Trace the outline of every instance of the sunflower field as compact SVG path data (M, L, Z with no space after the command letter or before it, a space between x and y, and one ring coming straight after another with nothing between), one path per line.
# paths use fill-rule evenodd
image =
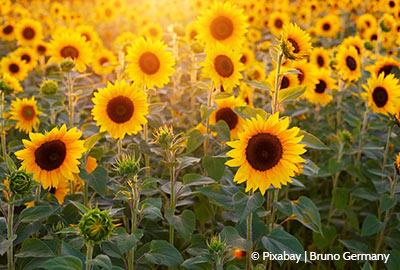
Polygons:
M15 270L108 270L186 269L190 270L353 269L400 269L400 188L398 184L400 167L400 0L394 0L71 0L0 0L0 269Z

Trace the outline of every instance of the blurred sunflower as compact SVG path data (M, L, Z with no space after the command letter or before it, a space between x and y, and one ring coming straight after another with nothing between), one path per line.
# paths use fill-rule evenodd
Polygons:
M289 24L290 23L290 19L288 14L284 12L275 11L277 12L272 12L272 13L267 16L269 16L268 23L268 27L267 29L275 36L279 36L285 25Z
M215 46L218 42L231 48L237 48L244 42L247 26L246 17L242 9L235 6L229 2L216 2L208 9L206 9L198 19L198 39L204 42L208 46Z
M255 105L253 103L254 89L245 83L243 82L240 83L239 89L238 98L242 99L247 105L247 106L252 107Z
M308 56L311 52L311 39L309 35L303 30L295 24L290 23L286 25L283 29L281 39L281 45L283 52L287 58L292 60L304 58Z
M210 116L210 124L215 124L221 120L225 122L229 126L231 138L236 138L239 131L240 132L243 125L243 120L233 109L247 105L240 99L233 96L228 98L216 99L215 102L217 104L217 108Z
M280 79L280 88L278 89L284 89L299 85L299 82L298 75L287 71L291 70L287 67L283 67L281 68ZM267 80L270 85L274 85L275 84L276 70L274 70L270 72Z
M28 71L32 71L36 66L37 65L38 57L36 52L34 49L27 47L23 48L21 47L12 53L13 58L14 57L20 58L25 65Z
M358 36L351 36L346 38L345 38L342 43L342 47L343 46L347 48L348 48L352 46L357 50L358 55L362 56L364 49L364 41Z
M37 55L42 56L48 56L49 51L48 46L50 45L46 42L42 41L38 41L33 47L36 51Z
M327 69L318 69L318 71L315 75L316 82L313 87L307 88L304 94L305 98L312 103L317 104L326 105L332 100L332 96L329 92L337 89L336 81L330 75L330 71Z
M60 63L66 59L71 59L74 61L76 68L79 72L85 71L86 67L91 61L92 53L90 48L84 38L78 33L72 30L65 30L65 31L57 33L53 38L49 46L49 54L51 57L49 61L51 62Z
M16 36L17 40L20 45L28 46L32 45L43 38L42 30L42 27L39 21L38 21L31 19L23 19L17 24L16 31Z
M11 41L15 39L15 31L16 25L14 21L10 20L5 20L7 21L3 23L0 28L0 39L6 41Z
M10 92L15 93L22 92L23 90L23 89L17 78L12 75L11 75L8 73L3 73L0 77L0 83L6 85L2 87L6 87ZM5 91L8 95L9 94L8 91ZM3 91L5 90L4 89L0 89Z
M57 201L60 205L64 203L65 196L69 193L70 189L69 187L70 185L69 181L66 179L62 179L57 183L59 184L50 187L49 189L49 193L53 195L56 199Z
M266 76L265 68L263 64L263 63L255 61L254 61L253 65L246 70L246 73L247 77L249 80L264 81Z
M378 24L376 19L373 15L369 13L365 13L358 17L356 21L356 27L358 32L364 37L364 33L366 29L376 30Z
M366 70L367 70L377 77L382 73L386 76L390 74L395 74L395 70L396 68L400 69L400 61L396 60L395 58L389 57L380 57L374 64L367 67L366 66Z
M18 159L22 161L21 167L28 172L33 174L34 178L40 182L45 189L46 189L52 186L57 186L59 182L66 179L70 180L74 179L74 173L79 173L79 160L85 151L84 145L84 141L79 139L82 133L75 128L68 130L65 124L60 128L55 127L51 131L44 134L40 133L29 133L30 140L22 140L25 148L16 152L15 154Z
M185 34L186 42L190 43L188 44L192 43L197 40L198 32L198 27L196 23L192 22L188 24L185 29Z
M161 25L158 23L149 23L144 29L142 33L142 35L146 37L147 38L158 40L162 39L163 33L163 31Z
M126 134L130 135L138 133L147 122L146 116L148 112L147 96L143 88L136 87L124 81L117 81L113 84L109 82L106 87L98 90L98 92L94 93L93 101L94 105L92 112L93 117L100 129L100 133L106 131L110 134L112 138L119 139L123 139Z
M324 68L329 69L330 63L330 57L329 52L328 50L321 47L316 47L312 50L310 58L310 62L316 65L320 68Z
M301 60L303 61L294 61L290 66L300 72L297 75L299 85L303 85L307 87L308 88L312 89L318 81L316 78L316 73L320 72L319 71L317 67L313 64L309 63L305 60Z
M341 21L339 16L332 14L330 14L317 20L316 25L316 34L323 37L334 38L336 37L339 32L341 28Z
M75 31L79 33L84 39L87 42L94 48L99 47L102 42L100 38L100 37L92 25L83 24L76 27Z
M221 89L221 87L226 91L230 92L235 86L239 84L240 80L242 77L241 72L243 69L243 65L240 61L241 56L238 51L234 51L221 45L218 45L210 49L206 52L207 56L205 62L202 63L203 67L203 73L204 77L211 79L216 89Z
M173 74L175 61L171 52L167 51L167 47L162 41L149 39L139 38L128 48L128 53L126 57L127 64L126 71L130 79L131 79L136 83L146 86L147 88L162 87L169 82L169 78Z
M10 119L15 120L16 122L16 128L22 132L29 133L33 130L37 129L39 122L39 115L42 113L38 109L36 100L33 96L29 99L25 98L21 99L17 98L11 102Z
M244 68L248 68L249 67L253 64L255 57L253 50L252 51L249 47L246 47L242 48L242 54L240 58L240 62L243 64Z
M378 77L374 76L368 79L367 84L362 87L367 91L361 95L368 101L369 106L374 112L389 115L395 115L398 111L400 103L400 89L399 80L395 78L393 74L385 76L382 72Z
M347 48L343 46L340 46L337 53L336 58L336 69L339 74L343 80L351 81L355 81L359 79L361 76L361 67L360 58L358 54L356 48L352 47Z
M5 57L1 59L1 73L10 75L21 81L25 79L27 77L28 73L28 72L27 68L23 62L20 58L12 57Z
M98 75L107 75L113 72L117 64L117 60L115 56L112 51L105 49L101 49L96 52L95 52L92 64L93 71Z
M300 155L306 152L304 145L300 143L303 137L298 135L300 129L296 127L288 129L289 123L289 118L279 119L279 113L269 116L266 121L260 116L247 120L244 125L243 130L238 136L238 140L227 142L233 149L226 154L232 158L225 164L231 167L239 167L234 178L234 182L241 183L246 182L246 191L255 190L259 189L262 195L271 185L275 188L280 188L288 183L298 170L298 165L305 161Z

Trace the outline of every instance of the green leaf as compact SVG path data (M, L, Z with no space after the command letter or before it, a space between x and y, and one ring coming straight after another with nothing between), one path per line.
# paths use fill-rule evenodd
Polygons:
M52 249L43 241L39 239L26 239L22 244L22 246L20 252L14 256L21 258L24 257L38 257L43 258L50 257L54 257L55 255Z
M225 165L226 159L225 157L209 156L205 156L202 160L202 164L204 169L206 170L208 175L212 178L218 181L219 180L221 179L224 173L225 169Z
M106 169L102 167L98 166L89 176L88 180L89 186L93 188L97 193L103 196L106 196L107 188L107 187L109 180L108 174ZM86 173L86 171L83 172Z
M282 102L280 103L287 101L295 100L304 94L306 87L304 86L293 86L295 87L291 87L279 90L279 102Z
M40 221L48 217L54 213L60 208L53 206L46 204L48 205L39 205L31 208L27 208L25 209L21 212L19 217L21 222L26 223L35 222Z
M165 266L177 269L179 265L183 262L183 257L176 248L165 240L153 240L150 244L150 250L144 254L146 260L151 263Z
M17 169L17 167L12 158L6 153L5 155L5 159L7 166L7 167L10 172L16 171Z
M322 233L319 233L313 232L313 241L317 247L317 248L322 249L326 249L330 247L334 241L337 235L336 228L333 226L323 226L322 229Z
M166 213L166 219L168 220L169 224L173 224L174 228L183 239L188 240L195 229L196 222L196 218L194 214L191 210L187 209L183 211L181 215L173 215L169 212Z
M229 226L225 226L221 232L220 234L221 240L225 242L229 245L234 247L243 249L244 250L248 250L252 244L239 235L238 231L233 227Z
M3 256L7 251L10 246L13 245L13 241L17 238L17 234L16 236L15 234L13 240L9 240L0 235L0 256Z
M303 130L300 130L299 135L303 135L302 143L304 143L308 148L320 150L330 150L330 148L325 145L322 141L313 135Z
M300 222L305 226L310 229L314 231L314 232L321 233L321 220L320 215L318 209L312 200L304 196L302 196L296 201L292 201L292 209L293 217Z
M186 150L186 154L192 153L194 151L203 143L204 139L204 137L199 130L195 129L196 130L191 131L188 136Z
M388 270L398 270L400 263L400 251L396 249L395 249L390 252L390 256L386 266Z
M365 244L365 243L355 240L339 240L348 250L354 253L368 253L368 245Z
M89 208L88 208L84 205L81 203L77 201L71 201L73 200L69 201L83 214L85 214L88 210L89 212Z
M110 259L107 255L101 254L97 256L92 260L93 267L94 266L102 267L100 268L106 270L112 269L112 264Z
M373 270L373 269L369 262L365 262L361 270Z
M345 210L348 206L349 192L350 191L346 188L337 187L334 191L333 196L334 204L337 209Z
M368 215L364 220L364 221L361 228L361 236L370 236L375 234L379 232L383 229L384 225L382 221L381 223L375 215Z
M81 270L82 268L82 264L81 260L75 257L71 256L61 256L45 261L40 267L46 270Z
M272 87L267 83L262 83L258 81L252 80L251 81L247 80L245 82L250 86L254 88L259 89L265 91L266 91L265 94L266 95L271 91Z
M230 139L230 129L228 125L225 121L221 120L220 120L213 126L212 126L211 130L217 132L217 133L219 137L222 141L229 141Z
M151 220L156 220L163 219L161 212L162 203L161 198L145 198L141 203L141 208L143 212L145 218Z
M396 204L396 199L391 197L389 194L383 194L380 198L380 208L381 212L385 212L390 209L394 207Z
M282 254L285 252L291 254L301 254L301 260L304 261L304 249L302 245L297 238L282 229L276 228L275 227L269 235L262 237L261 241L266 250L275 254Z
M183 182L185 186L201 186L215 183L215 180L209 177L194 173L188 173L183 176Z
M85 139L84 144L84 146L86 150L86 152L90 152L90 151L98 141L102 138L102 134L101 133L97 133Z

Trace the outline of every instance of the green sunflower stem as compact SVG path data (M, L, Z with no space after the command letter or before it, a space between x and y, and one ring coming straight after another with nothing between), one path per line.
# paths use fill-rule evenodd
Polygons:
M74 109L73 90L73 84L72 74L71 72L67 72L66 77L66 83L68 99L68 112L69 126L71 129L74 125Z
M4 91L0 91L1 99L0 104L0 108L1 126L1 144L3 160L5 161L6 160L7 152L6 133L5 126L5 122L4 115L3 115L5 111L5 95Z
M8 246L7 255L7 269L10 270L14 270L15 268L13 250L13 237L14 239L13 227L14 211L13 196L11 193L8 204L7 221L7 240L11 242L9 248Z
M172 160L173 164L170 164L170 211L171 215L174 215L176 206L176 200L175 195L176 197L175 191L176 173L176 169L174 163L175 163L175 159L174 157L170 160ZM173 246L174 242L174 226L175 225L171 224L169 226L169 241Z
M130 208L131 216L131 224L130 231L131 235L135 233L138 225L138 215L139 211L140 193L137 184L137 177L136 175L134 181L130 184L131 190L131 196L132 196ZM133 247L128 253L128 269L130 270L134 270L135 266L134 261L135 251L135 247Z
M250 247L246 254L246 270L252 270L253 268L251 256L253 250L252 235L253 214L253 213L251 210L247 217L246 223L247 229L246 238L248 243L250 243ZM249 198L253 196L253 192L252 190L249 194Z
M203 146L204 156L206 156L208 152L208 148L210 133L210 123L209 116L207 116L206 119L205 127L206 131L206 137L203 143ZM207 112L206 112L208 115L208 111L211 109L212 103L212 98L214 86L213 87L213 83L210 88L208 93L207 104Z
M278 56L277 61L277 65L275 77L274 90L273 101L272 99L271 110L272 114L276 113L279 109L279 88L280 72L283 59L283 52L281 51Z
M332 183L332 193L329 211L328 214L328 225L329 223L330 225L334 210L334 196L336 192L337 184L340 174L340 172L338 172L334 175ZM339 144L338 154L337 158L337 162L340 163L342 159L343 155L344 145L344 143L340 141Z
M89 242L86 242L86 270L91 270L92 266L91 267L92 262L92 258L93 254L94 245L91 241L87 241Z
M149 155L146 153L144 153L145 167L145 173L146 177L150 177L151 174L150 159ZM149 136L148 123L145 123L143 129L143 138L145 142L146 146L148 144ZM144 86L144 91L149 95L148 91L146 86ZM148 95L148 104L150 104L150 98Z
M123 148L122 143L122 139L118 139L117 142L117 155L120 156L121 156Z
M363 120L359 136L358 146L356 158L356 165L359 165L361 159L362 149L363 140L367 127L368 118L369 110L367 102L366 105L365 103L366 108L363 115Z
M389 124L387 132L386 142L385 146L383 159L382 168L381 170L382 174L381 180L383 180L383 174L385 170L385 166L387 162L387 158L389 153L390 141L390 137L392 132L393 126L392 124Z

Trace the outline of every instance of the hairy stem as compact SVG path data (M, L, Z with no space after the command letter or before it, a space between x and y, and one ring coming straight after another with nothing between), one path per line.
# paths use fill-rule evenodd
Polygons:
M7 222L7 240L11 242L7 252L7 269L10 270L14 270L15 268L14 262L13 247L13 240L14 236L13 231L14 208L13 200L13 196L14 195L10 194L10 200L8 203Z
M246 238L249 243L251 243L250 245L250 249L247 251L246 256L246 270L250 270L253 268L251 256L253 248L252 237L252 229L253 217L253 213L251 209L250 212L247 217L246 223L247 229ZM249 198L253 196L253 192L252 190L249 194Z
M86 270L91 270L91 265L92 261L93 251L94 245L90 241L86 243Z
M171 153L171 157L172 164L168 165L170 166L170 211L171 215L174 215L176 206L176 200L175 195L176 197L175 191L176 173L175 162L175 158L174 154ZM174 228L173 224L170 224L169 229L169 241L173 246L174 242Z

